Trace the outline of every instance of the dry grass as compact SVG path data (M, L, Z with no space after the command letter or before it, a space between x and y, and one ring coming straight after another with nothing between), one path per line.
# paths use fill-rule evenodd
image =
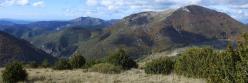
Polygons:
M3 68L0 68L0 83L2 82L2 78L1 75L2 77L2 72Z
M70 70L58 71L50 69L27 69L27 71L29 74L29 82L33 83L205 83L205 81L201 79L195 79L178 76L174 74L168 75L149 75L144 73L144 71L137 69L133 69L129 71L124 72L120 74L105 74L93 72L87 72L87 71L82 69L76 70Z
M162 58L167 57L172 57L176 56L180 53L181 53L187 49L191 47L185 47L183 48L179 48L171 50L169 50L161 52L151 54L147 55L144 55L147 57L144 57L139 60L138 59L139 65L139 67L144 67L145 63L149 62L153 60Z

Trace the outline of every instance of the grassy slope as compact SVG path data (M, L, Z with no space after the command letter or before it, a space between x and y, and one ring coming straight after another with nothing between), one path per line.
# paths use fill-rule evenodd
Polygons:
M73 70L57 71L49 69L27 69L27 70L29 74L29 80L30 80L36 83L50 83L54 82L61 83L205 83L205 81L201 79L185 78L187 77L178 76L174 74L168 75L149 75L144 73L144 71L135 69L121 73L122 74L104 74L93 72L86 72L86 71L82 69L78 70Z

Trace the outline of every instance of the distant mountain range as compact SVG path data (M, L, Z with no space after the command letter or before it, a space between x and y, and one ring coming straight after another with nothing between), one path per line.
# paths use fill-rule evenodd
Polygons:
M44 21L34 22L27 24L14 24L6 22L5 23L0 21L0 30L8 33L20 38L27 40L37 47L54 56L59 57L70 57L73 53L77 52L81 53L88 59L97 59L102 58L116 51L117 49L122 48L126 50L131 57L137 59L146 56L142 56L150 53L166 51L166 50L171 49L193 45L220 45L217 47L223 47L222 45L228 41L237 40L239 36L243 33L248 31L248 27L224 13L203 7L195 5L190 5L175 10L171 10L159 12L154 12L152 11L133 14L124 18L120 20L114 20L106 21L101 19L88 17L82 17L75 19L67 21Z
M108 27L112 25L117 22L118 22L118 20L114 20L106 21L101 19L88 17L81 17L72 20L66 21L45 21L31 22L27 24L21 24L13 23L12 21L0 20L0 30L11 34L15 36L20 38L29 40L31 38L35 36L40 36L38 35L46 34L59 30L66 28L74 27L89 28L103 28Z
M28 24L32 22L33 22L35 21L22 20L10 19L6 19L8 18L4 19L0 19L0 21L6 21L17 24ZM0 24L1 24L1 23L0 22Z

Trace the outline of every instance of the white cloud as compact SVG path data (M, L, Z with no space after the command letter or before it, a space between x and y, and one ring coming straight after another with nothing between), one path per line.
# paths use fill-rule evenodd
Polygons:
M190 4L196 4L202 1L203 0L184 0L186 1L178 0L155 0L155 2L161 2L159 3L163 2L161 3L168 2L176 4L187 4L185 3Z
M158 11L170 9L172 8L173 9L184 6L193 4L195 5L199 5L213 9L226 13L237 19L243 19L243 18L248 16L248 0L86 0L86 6L90 6L85 9L86 10L96 10L95 14L99 14L99 16L111 17L115 16L117 17L126 16L130 14L145 11ZM89 14L85 11L84 12L86 13L83 14ZM102 14L103 12L104 14L104 15Z
M95 6L99 3L98 2L97 0L87 0L86 3L87 5L91 6Z
M29 0L16 0L16 4L18 5L22 5L23 6L29 4Z
M248 9L248 3L240 5L233 5L233 8L244 9Z
M194 4L198 4L203 0L184 0L186 1L178 0L155 0L156 3L168 3L176 5L185 5Z
M37 1L39 2L34 2L32 5L32 6L37 7L44 7L45 6L44 1Z
M116 10L123 6L125 3L125 1L123 0L114 1L112 0L102 0L100 1L100 5L101 5L108 9L109 10Z
M21 6L25 6L29 4L29 0L2 0L0 1L0 5L1 7L8 6L17 5Z

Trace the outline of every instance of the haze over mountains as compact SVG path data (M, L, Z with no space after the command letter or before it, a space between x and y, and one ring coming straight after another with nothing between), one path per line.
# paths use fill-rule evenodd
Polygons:
M5 21L17 24L28 24L33 22L35 21L22 20L18 20L12 19L2 18L4 19L0 19L0 21ZM0 24L2 24L1 22Z
M105 21L101 19L88 17L81 17L72 20L66 21L43 21L33 22L26 24L17 24L9 21L5 21L5 20L0 21L0 30L7 32L14 35L14 36L25 39L29 39L30 37L37 36L42 34L46 34L50 32L56 31L64 28L73 27L91 28L104 28L109 26L118 21L119 20L115 20Z
M195 5L188 6L182 7L176 10L171 10L159 12L148 11L130 15L120 20L114 20L106 21L101 19L88 17L83 17L67 21L44 21L34 22L27 24L19 24L13 23L6 21L0 21L0 30L8 33L16 37L27 40L36 47L41 49L47 53L53 56L66 58L70 57L73 53L78 52L85 56L88 59L97 59L102 58L108 55L117 49L124 48L128 53L131 57L137 59L142 57L146 54L165 51L171 49L193 45L209 45L222 44L229 40L237 40L242 33L247 32L248 27L226 14L210 9Z

